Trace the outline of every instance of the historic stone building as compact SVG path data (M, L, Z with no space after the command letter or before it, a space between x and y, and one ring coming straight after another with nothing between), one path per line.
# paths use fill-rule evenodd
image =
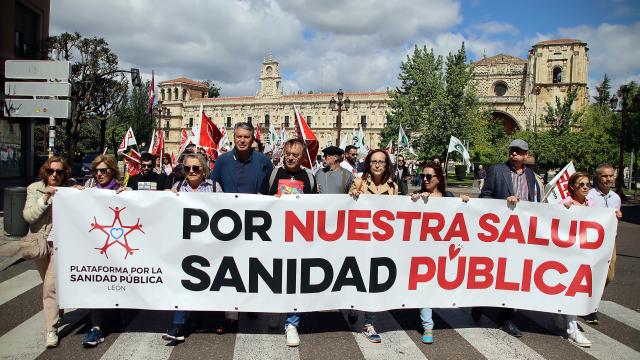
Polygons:
M180 129L185 128L190 129L197 120L201 103L206 114L211 117L218 126L224 125L230 131L236 122L245 121L261 127L265 139L271 123L277 129L284 125L289 137L293 136L295 129L293 105L297 106L318 138L322 148L330 142L337 144L338 125L336 121L337 113L329 108L329 101L337 95L329 93L284 95L282 91L279 63L270 56L262 65L260 73L260 88L255 96L206 98L207 88L205 84L182 77L177 79L161 82L159 93L162 104L170 109L171 116L161 118L162 124L167 132L166 147L169 152L174 151L178 148L180 139ZM351 140L352 130L361 126L365 132L365 142L371 149L379 145L381 129L385 126L388 97L387 92L350 92L343 95L351 100L349 110L341 112L340 136Z
M505 54L501 54L486 58L474 63L474 75L480 101L492 110L495 118L501 120L508 132L518 129L536 129L545 128L541 118L546 114L547 103L556 104L556 98L564 100L569 90L576 88L578 96L574 104L574 109L580 109L588 103L587 81L588 61L586 43L573 39L559 39L539 42L531 47L527 60Z
M185 128L190 129L199 118L198 114L201 104L208 116L212 117L218 126L225 125L229 131L236 122L247 121L262 128L265 135L271 123L278 129L283 124L291 137L295 128L292 106L297 105L324 147L330 142L337 145L338 131L341 137L350 138L352 131L361 125L365 132L365 143L371 148L379 147L380 133L386 122L389 98L386 92L349 92L344 95L352 101L349 110L343 113L340 128L336 122L336 112L329 108L329 102L336 94L328 93L283 95L279 63L270 56L263 62L259 77L260 87L255 96L207 98L207 85L183 77L159 83L159 95L163 105L170 109L172 115L161 118L162 124L167 132L166 146L169 152L176 151L180 140L180 129ZM559 39L539 42L531 47L526 60L509 55L501 54L486 58L474 63L474 75L481 102L492 111L495 118L502 122L508 132L518 129L542 129L541 118L546 112L546 103L555 103L556 97L564 100L568 91L573 88L578 89L578 97L573 107L579 109L588 103L587 80L587 43L572 39Z

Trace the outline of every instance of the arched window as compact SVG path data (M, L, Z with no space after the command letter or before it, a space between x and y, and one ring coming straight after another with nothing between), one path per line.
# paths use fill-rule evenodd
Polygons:
M555 67L553 70L553 83L562 83L562 69L559 67Z
M264 121L265 127L267 127L267 129L270 125L270 116L269 114L265 114Z
M508 89L507 84L501 81L494 84L494 92L495 96L504 96L506 93Z
M165 101L165 90L163 89L162 88L160 92L161 96L161 100L164 101Z
M182 91L182 99L180 100L185 101L186 99L187 91L188 90L184 89Z
M174 91L174 100L177 100L175 101L179 100L178 95L179 97L178 92L178 88L175 88Z

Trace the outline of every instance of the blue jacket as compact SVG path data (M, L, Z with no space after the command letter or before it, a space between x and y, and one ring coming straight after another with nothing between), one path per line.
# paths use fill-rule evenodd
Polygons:
M238 162L235 149L222 155L216 160L214 168L209 178L213 181L219 183L223 191L229 193L238 193L235 171L235 162ZM250 167L251 176L255 191L253 193L258 193L263 182L264 178L268 176L273 168L271 161L267 156L262 153L256 151L252 151L250 157L248 166Z
M507 162L493 166L488 169L484 184L479 197L482 198L505 199L510 196L515 195L511 178L511 171ZM541 190L535 176L534 172L525 166L525 173L529 194L527 201L537 202L541 202Z

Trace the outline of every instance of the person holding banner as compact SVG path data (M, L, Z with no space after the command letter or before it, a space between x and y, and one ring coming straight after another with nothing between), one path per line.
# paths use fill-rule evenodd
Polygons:
M569 209L573 206L586 206L591 207L595 206L595 202L586 198L590 188L590 183L588 173L578 171L571 175L568 181L568 195L562 202L565 207ZM583 347L591 347L592 343L583 335L578 326L577 320L577 316L573 315L565 315L565 323L568 339L577 345Z
M349 193L356 200L361 194L380 195L398 195L398 188L397 184L393 182L393 174L392 165L389 154L385 151L381 149L376 149L370 151L365 158L362 177L356 179L352 184ZM364 312L364 321L362 333L370 342L377 343L381 343L381 338L375 329L374 324L376 318L376 314L372 312ZM357 320L357 316L349 314L349 321L353 323Z
M442 169L438 163L428 163L423 166L422 182L421 189L415 192L411 195L411 200L415 202L420 199L426 200L430 197L456 197L452 192L446 190L445 185L445 181ZM426 344L432 344L434 340L433 337L433 329L434 325L431 308L422 308L420 311L420 316L423 328L423 334L421 338L421 341ZM461 199L465 203L469 201L469 195L461 195Z
M103 154L96 157L91 164L91 172L94 177L85 183L85 187L109 190L113 190L117 193L131 189L121 185L118 181L120 174L115 157L112 155ZM103 331L103 326L105 315L109 313L109 310L99 309L91 309L90 316L91 325L90 330L84 337L83 342L83 347L94 347L104 341Z
M154 155L144 151L141 155L140 163L141 173L131 177L128 182L128 186L134 190L164 190L167 180L166 175L162 172L158 173L154 171L156 164L155 165L156 160Z
M71 169L65 161L56 155L46 160L39 170L39 181L33 183L27 187L27 196L23 214L25 220L29 225L29 231L43 237L47 240L47 254L42 257L34 259L37 268L43 283L42 296L43 310L45 321L45 343L47 348L52 348L58 346L58 336L57 329L61 324L60 310L58 305L56 291L56 278L53 253L52 232L52 202L58 186L70 186L74 184L71 178Z
M622 218L621 205L621 199L619 195L610 189L614 184L614 168L609 164L602 164L597 167L594 179L594 186L587 195L587 199L591 201L598 207L615 208L615 213L618 220ZM614 246L608 271L605 287L613 280L615 275L616 253L615 243ZM596 311L584 317L585 321L589 324L597 325L599 322Z
M219 185L208 179L210 172L207 162L201 154L189 153L184 156L182 164L186 175L184 179L175 183L169 190L175 193L182 192L223 192ZM178 310L173 312L171 328L166 331L162 336L163 340L168 341L181 342L185 340L185 327L189 312L182 310Z
M322 168L316 172L316 176L318 184L318 190L320 194L347 194L353 180L353 174L340 166L340 159L343 153L343 150L335 146L330 146L322 150L324 154L324 160L326 167Z
M533 171L525 166L525 161L527 160L529 147L527 143L521 139L515 139L509 145L509 158L506 163L498 164L491 166L488 170L483 188L481 189L480 198L506 199L508 206L515 207L519 201L526 201L541 202L541 193L539 184ZM515 337L523 336L512 320L515 314L515 309L509 308L501 308L499 315L500 328L507 333ZM472 316L475 321L479 321L482 314L482 308L475 306L472 310Z

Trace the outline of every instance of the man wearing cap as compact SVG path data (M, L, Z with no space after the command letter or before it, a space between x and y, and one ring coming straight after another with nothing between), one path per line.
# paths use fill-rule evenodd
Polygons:
M347 194L353 180L353 176L351 172L340 166L340 159L344 152L343 150L335 146L329 146L323 150L325 166L316 173L316 178L318 189L320 194Z
M533 171L525 166L525 161L527 160L529 147L527 143L521 139L515 139L509 145L509 158L507 162L500 164L493 165L488 169L484 184L481 190L480 198L506 199L508 206L515 206L520 201L526 201L541 202L541 191L535 175ZM520 330L512 322L515 313L515 309L507 308L501 308L499 315L500 328L509 334L516 337L522 337ZM482 308L476 307L472 309L472 316L476 322L479 320L482 314Z

